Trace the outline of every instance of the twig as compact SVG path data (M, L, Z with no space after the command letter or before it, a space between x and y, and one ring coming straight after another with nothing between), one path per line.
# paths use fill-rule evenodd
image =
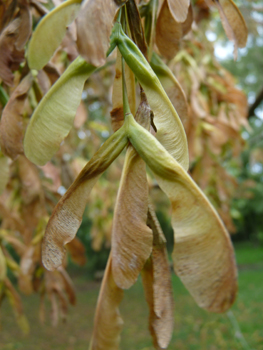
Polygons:
M255 116L255 109L259 106L263 99L263 87L260 92L258 94L254 103L249 107L248 114L248 118Z

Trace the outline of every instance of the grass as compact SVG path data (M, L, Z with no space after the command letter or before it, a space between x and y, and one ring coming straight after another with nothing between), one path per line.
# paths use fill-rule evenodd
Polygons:
M239 292L238 297L229 314L218 315L209 313L197 307L195 303L178 278L173 275L172 279L175 305L174 310L174 330L172 339L168 349L185 350L263 350L263 305L262 294L263 249L246 243L236 245L237 261L240 267L239 278ZM1 309L0 350L87 350L92 330L93 317L100 283L89 281L83 276L79 276L74 279L78 300L76 307L70 309L67 324L61 324L56 328L52 328L49 324L48 303L47 305L46 325L41 325L38 319L38 307L39 301L37 296L23 297L24 308L30 323L31 331L29 336L23 336L16 324L11 309L5 301ZM148 320L148 314L147 305L145 301L141 281L139 281L127 292L121 305L121 313L125 322L122 334L120 350L153 350L147 324Z

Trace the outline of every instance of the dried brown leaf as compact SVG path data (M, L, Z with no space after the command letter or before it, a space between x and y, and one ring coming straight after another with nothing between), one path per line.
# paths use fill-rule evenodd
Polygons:
M60 74L56 66L51 63L48 63L43 69L46 73L48 76L52 84L53 85L57 80L60 76Z
M34 258L35 247L33 246L29 246L25 253L22 257L20 261L20 271L18 280L19 288L24 294L28 295L32 293L33 292L32 277L35 267L36 262Z
M5 1L1 1L0 6L0 31L1 33L2 29L6 27L12 19L14 15L15 11L17 7L17 0L9 0Z
M43 195L42 188L42 184L40 179L39 174L38 168L27 159L23 154L18 157L19 175L22 187L22 197L25 204L29 204L31 203L38 198L41 198Z
M86 253L85 248L81 241L76 237L72 240L72 241L67 244L66 247L70 254L72 261L77 264L81 266L85 265L86 261Z
M180 23L184 22L186 19L187 18L190 1L191 0L168 0L168 5L171 13L175 20Z
M1 152L0 155L0 196L3 192L4 191L9 179L9 169L8 158L4 156L1 156ZM1 144L1 140L0 142Z
M26 229L22 220L18 213L13 211L13 213L8 207L6 201L5 202L3 198L1 198L0 203L0 217L2 218L2 222L1 225L2 229L7 229L17 231L21 233L22 235L26 230Z
M148 261L146 263L141 272L141 274L144 290L145 298L147 302L149 309L149 329L153 339L153 344L156 349L159 350L160 348L158 344L158 341L156 333L154 327L155 320L158 320L154 310L154 293L153 289L154 284L153 267L153 263L151 257L150 257Z
M4 241L5 241L10 244L19 256L21 256L25 253L26 249L26 247L24 243L19 239L15 237L10 234L8 234L3 237Z
M195 3L195 22L198 24L203 20L205 19L206 20L210 19L210 10L209 5L207 0L197 0Z
M66 297L64 291L59 288L60 289L55 289L55 292L60 305L60 317L63 322L65 322L67 317L68 310L68 306Z
M47 1L40 1L34 0L30 0L30 5L36 10L37 14L41 15L42 16L46 15L49 12L47 8L40 3L47 3Z
M185 36L191 29L194 17L193 16L193 8L191 2L190 4L186 20L183 22L182 23L182 28L183 36Z
M111 256L110 254L106 268L103 279L97 304L95 317L94 322L94 328L91 343L89 349L92 350L117 350L119 346L120 340L120 334L122 327L123 322L120 315L119 309L119 305L123 297L123 290L118 287L114 281L111 268L112 264Z
M29 73L20 83L14 91L11 96L3 111L0 126L0 143L2 152L13 159L15 159L18 155L23 153L23 133L24 129L23 124L23 112L25 104L28 94L28 92L32 85L33 79L32 75Z
M213 0L213 2L217 8L219 12L223 27L227 36L229 40L234 41L234 54L235 60L237 57L237 47L241 48L246 46L248 32L246 24L242 15L238 8L232 0Z
M82 100L76 112L76 116L74 120L74 127L78 129L86 122L88 115L87 109L83 101Z
M42 166L41 168L44 173L44 175L48 180L47 184L44 185L49 188L51 191L56 192L61 185L61 180L60 173L61 175L60 169L59 169L50 162L49 162L45 164L47 165ZM53 183L48 183L51 182Z
M146 264L142 272L142 278L147 302L150 310L149 319L149 326L156 349L166 349L171 339L173 328L173 300L169 266L166 248L166 241L153 209L150 206L148 214L148 224L152 229L154 238L153 243L153 249L151 259Z
M74 33L72 29L70 33L70 29L75 28L76 31L76 24L74 21L69 27L67 32L61 43L61 48L66 52L68 57L71 62L79 56L79 54L76 43L76 39L73 38L73 35L77 35L75 31Z
M30 10L30 8L28 5L27 1L20 1L19 7L20 7L19 17L20 21L19 31L18 32L18 36L15 43L17 50L21 51L24 47L28 40L31 35L32 29L32 18Z
M113 104L111 114L111 123L113 131L117 130L123 125L124 119L123 105L122 86L122 56L117 48L116 71L115 77L113 85L112 104ZM135 84L135 80L134 75L130 68L125 63L125 77L129 104L132 114L134 115L136 111L136 101Z
M6 265L6 259L1 248L1 245L0 248L0 283L4 281L6 277L7 270Z
M183 32L181 23L177 22L172 15L169 8L168 4L168 0L164 0L161 10L157 19L156 28L156 43L158 48L160 52L165 58L169 60L173 58L179 50L180 42L183 36Z
M190 122L188 112L188 107L186 97L184 92L181 87L180 83L175 79L171 79L170 83L164 83L163 87L164 87L166 93L177 112L181 120L186 132L186 134L189 129L189 124ZM161 82L162 84L162 79Z
M74 173L69 163L67 162L62 158L61 165L61 176L62 186L64 186L67 190L75 179Z
M56 294L52 291L51 290L48 294L48 297L50 301L51 305L51 313L50 315L51 319L51 323L53 327L56 327L58 325L59 315L58 302L57 304Z
M71 305L75 305L76 303L76 296L74 287L73 283L66 270L61 266L58 269L58 270L60 273L64 284L65 292L67 293L69 301Z
M20 24L21 22L19 18L14 19L2 32L0 36L0 53L1 51L0 60L0 76L3 81L10 86L13 84L13 77L12 70L16 70L24 59L24 51L16 49L16 43L19 33Z
M45 288L51 303L51 320L53 326L57 326L60 315L63 322L66 318L68 309L67 301L64 290L64 279L61 273L57 271L52 272L46 271L45 276ZM60 308L58 304L58 300L60 304Z
M119 6L113 0L86 0L82 5L76 21L77 25L77 44L79 52L85 60L95 66L102 66L106 61L106 53L109 47L109 40L114 18Z
M44 70L39 70L38 73L37 77L35 79L33 86L37 101L40 102L40 101L45 94L47 93L51 86L51 82L47 74Z
M146 58L147 58L147 45L145 40L144 31L142 24L142 22L138 8L138 7L135 0L131 0L127 2L126 7L129 25L132 38L135 43Z

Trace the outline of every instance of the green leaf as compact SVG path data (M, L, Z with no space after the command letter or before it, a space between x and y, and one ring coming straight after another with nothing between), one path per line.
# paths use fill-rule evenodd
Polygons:
M78 13L82 0L69 0L62 3L62 4L55 8L41 20L31 38L28 49L28 63L30 68L39 70L43 68L49 61L60 44L62 40L66 33L67 27L76 17Z
M25 134L24 145L25 154L29 160L38 165L44 165L55 153L58 149L63 139L68 135L73 123L77 108L80 104L83 87L86 80L96 68L85 61L79 56L66 70L42 99L33 114Z

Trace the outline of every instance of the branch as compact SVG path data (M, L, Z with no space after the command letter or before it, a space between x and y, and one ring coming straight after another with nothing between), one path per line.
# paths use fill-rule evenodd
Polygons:
M263 99L263 86L262 88L258 94L254 103L251 105L250 106L248 110L248 118L250 118L254 116L255 116L255 109L259 106Z

